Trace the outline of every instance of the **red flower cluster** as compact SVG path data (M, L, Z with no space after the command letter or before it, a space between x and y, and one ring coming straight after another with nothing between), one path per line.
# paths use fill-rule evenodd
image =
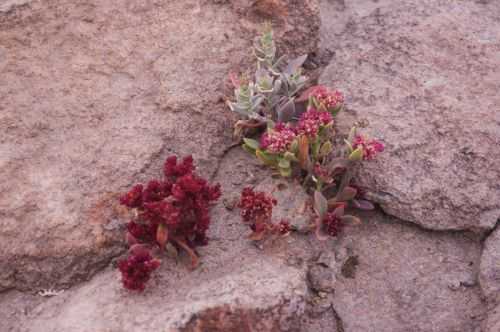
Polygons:
M262 239L267 235L274 235L278 234L284 236L288 234L291 230L291 226L287 220L282 220L277 224L275 224L271 221L273 208L278 202L270 195L264 192L256 192L251 188L247 187L242 191L240 201L237 207L241 208L241 215L244 222L248 224L253 232L250 238L257 241Z
M176 157L172 156L167 159L164 166L164 180L151 180L145 188L141 185L137 185L119 199L122 204L137 211L137 217L127 224L127 233L126 237L129 244L143 243L156 244L163 249L168 241L176 247L186 250L193 260L193 265L197 260L193 250L196 245L203 245L207 243L206 231L208 230L210 222L209 211L210 203L217 200L221 196L220 185L210 186L206 180L193 173L195 169L191 156L184 158L179 164ZM135 259L128 264L134 264Z
M270 153L282 153L288 150L296 136L296 134L293 128L287 126L282 123L278 123L275 127L261 136L260 144L261 148L267 149Z
M296 131L298 135L304 134L313 139L318 133L318 131L321 126L325 126L333 122L333 117L329 112L319 111L311 107L308 111L302 114L296 128Z
M289 234L291 230L291 226L288 220L281 220L278 225L278 231L281 235L285 235Z
M334 212L331 212L327 213L323 220L323 225L324 223L326 233L334 237L338 235L342 229L343 227L343 223L339 216L337 216Z
M251 222L257 220L257 219L270 220L272 216L272 209L277 203L276 199L269 195L264 192L255 192L251 187L247 187L242 190L241 197L238 207L241 208L241 216L245 222Z
M122 284L128 289L133 290L144 291L146 282L150 279L151 272L158 268L160 264L159 260L153 258L149 250L140 245L135 245L130 250L129 256L125 259L118 262L118 267L122 274Z
M315 97L319 104L325 107L329 111L335 110L344 103L344 98L342 94L338 91L334 90L335 91L329 91L327 87L319 85L312 88L309 95Z
M357 135L354 140L353 143L353 148L356 149L361 146L363 150L363 159L367 160L371 160L374 159L377 154L384 151L384 145L380 142L374 139L368 139L365 137L361 135Z

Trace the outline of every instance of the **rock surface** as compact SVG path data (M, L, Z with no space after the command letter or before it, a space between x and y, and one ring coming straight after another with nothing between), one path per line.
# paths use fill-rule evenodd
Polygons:
M357 1L322 1L321 13L323 18L321 46L335 52L331 62L319 81L342 90L347 98L348 111L339 117L339 126L346 128L358 120L367 119L370 125L367 132L383 140L387 148L378 160L364 167L359 181L371 191L369 197L378 202L387 213L431 229L442 230L456 230L467 229L481 232L492 228L500 216L500 105L500 20L500 7L496 1L413 0L401 1L379 0L361 0Z
M230 140L232 120L222 98L225 79L230 71L240 71L251 59L250 45L264 19L255 8L226 2L189 0L183 1L68 1L51 0L33 2L0 15L0 144L0 179L0 204L0 291L8 288L29 289L69 284L88 277L122 251L120 228L121 212L116 206L116 197L133 183L158 175L162 160L172 153L193 154L205 175L211 175ZM309 42L294 51L308 53L316 47L318 26L316 2L286 1L283 8L294 5L280 18L278 12L270 12L270 18L276 17L276 34L283 37L285 50L303 39Z
M183 331L246 331L248 320L255 331L340 331L351 332L364 331L413 332L472 331L481 324L478 318L485 314L476 277L480 252L480 239L470 234L450 234L426 231L375 212L363 214L361 226L347 226L338 238L320 242L311 234L294 234L258 249L246 238L249 233L248 227L241 222L238 209L228 209L220 203L212 212L213 224L209 231L209 246L199 248L202 265L195 272L188 269L186 255L181 255L177 263L173 257L162 256L162 266L154 274L145 292L141 294L131 293L121 288L118 271L109 268L82 285L76 286L53 298L30 297L16 292L0 294L0 319L8 332L111 331L148 331L171 328ZM297 195L297 190L287 190L278 185L281 181L268 179L269 170L259 166L256 159L238 148L228 152L222 160L214 180L223 183L225 199L249 185L272 190L279 195L277 204L285 204ZM321 267L321 273L314 273L314 285L306 278L312 267ZM289 219L296 213L290 210Z
M477 281L478 260L480 253L480 245L476 237L465 234L448 234L425 231L408 224L403 224L392 218L376 214L363 215L363 225L349 228L334 248L341 256L355 257L355 261L346 259L337 275L332 303L342 322L345 332L383 331L388 332L458 332L473 331L480 326L484 313L484 309Z
M484 332L495 332L500 331L500 305L488 312L488 317L485 324L483 328Z
M33 0L1 0L0 3L0 13L6 13L14 9L19 6L25 5L31 2Z
M487 298L489 300L500 305L500 228L497 227L488 237L485 241L481 258L479 279L482 291Z
M208 331L215 327L212 331L246 331L249 325L259 331L271 331L291 328L304 310L307 287L301 270L281 265L280 262L266 259L247 264L209 280L205 280L202 272L184 279L181 284L179 279L163 280L165 284L149 289L143 294L136 294L125 291L117 281L116 270L102 273L86 285L48 300L33 311L34 318L27 323L18 330L37 332L47 331L56 332L73 331L78 332L101 331Z

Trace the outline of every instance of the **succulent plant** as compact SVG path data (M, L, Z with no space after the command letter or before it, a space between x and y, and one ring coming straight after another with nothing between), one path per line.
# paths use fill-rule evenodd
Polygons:
M307 78L303 75L301 67L307 58L307 55L303 55L286 63L284 55L276 60L277 48L274 40L272 27L268 23L264 28L263 34L255 39L253 49L257 62L254 80L243 79L239 81L233 80L234 90L234 101L229 101L228 104L231 110L241 115L245 119L271 123L276 122L289 122L295 117L295 99L298 93L307 81Z

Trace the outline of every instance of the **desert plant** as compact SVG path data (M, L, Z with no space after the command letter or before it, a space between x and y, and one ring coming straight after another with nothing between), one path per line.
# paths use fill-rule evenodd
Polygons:
M241 210L241 215L243 222L250 226L252 232L249 238L255 241L260 241L273 236L285 236L289 234L290 230L290 226L289 222L285 220L281 220L277 223L272 221L272 211L277 202L270 194L263 192L257 192L249 187L243 188L238 206Z
M323 230L335 237L345 221L359 221L356 217L344 214L344 210L351 207L362 209L372 209L374 205L362 197L359 189L353 185L353 176L361 163L375 158L377 154L384 150L383 144L358 133L359 126L355 125L347 136L339 135L334 128L334 119L344 109L344 98L341 92L319 85L313 86L301 92L306 80L302 73L301 66L305 60L305 56L300 57L283 66L284 57L276 58L277 49L270 26L266 26L262 35L255 40L254 51L257 58L257 69L254 82L247 80L244 86L239 85L235 91L236 101L229 104L230 108L245 117L235 125L241 124L266 127L260 138L243 137L243 148L254 155L264 164L274 169L283 177L299 177L308 191L314 192L313 198L317 218L313 224L319 236Z
M127 223L126 240L131 247L128 259L119 262L119 268L122 273L124 286L130 289L143 290L143 285L149 278L149 273L158 267L159 261L152 258L151 249L155 247L165 251L168 245L172 251L183 250L191 257L191 264L194 269L198 264L198 257L195 250L196 246L206 244L208 240L206 234L211 221L209 216L210 204L218 199L221 194L219 185L210 186L206 180L196 175L192 157L188 156L179 163L176 156L170 156L164 164L164 178L160 180L152 180L144 187L141 183L135 186L120 198L120 203L133 210L135 217Z
M267 123L271 125L275 122L289 122L295 115L295 99L307 80L302 73L302 66L308 55L303 55L286 63L285 57L276 58L277 50L271 26L267 24L262 35L255 39L253 48L257 62L253 80L248 78L232 79L234 87L234 101L228 101L230 109L242 116L243 120L238 121L235 127L255 126L256 122L260 124Z

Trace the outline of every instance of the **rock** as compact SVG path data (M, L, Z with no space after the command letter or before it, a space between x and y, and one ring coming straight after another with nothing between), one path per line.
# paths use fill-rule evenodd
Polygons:
M165 274L170 274L168 280L163 280L162 285L151 286L142 294L137 294L124 290L117 281L116 271L108 271L100 274L87 283L48 300L34 309L20 327L20 331L32 332L45 331L59 332L66 331L82 332L95 331L228 331L246 331L249 325L255 330L264 331L297 330L298 319L304 312L307 287L304 274L299 270L283 265L279 260L264 258L242 266L238 269L234 269L229 273L219 273L207 279L205 273L191 273L180 281L174 274L163 269L161 279L165 278Z
M485 241L480 263L479 282L483 293L487 299L497 304L500 304L500 228L497 227L488 237Z
M346 332L384 331L396 332L411 331L446 331L453 332L472 331L482 323L480 319L485 313L478 286L460 287L456 290L448 288L449 280L463 280L475 278L480 250L479 239L458 233L446 233L425 231L416 227L378 213L368 213L362 215L363 225L348 228L340 237L335 250L344 250L345 246L351 247L352 255L357 257L358 263L353 277L337 276L332 303L343 325Z
M500 305L488 312L488 317L485 323L483 330L485 332L495 332L500 331Z
M328 293L333 292L334 289L335 279L334 271L330 268L315 264L310 267L307 275L309 283L311 289L317 292L321 292Z
M336 279L336 275L340 270L339 266L336 262L335 253L327 251L323 251L313 263L309 266L307 274L308 279L310 288L321 296L320 293L330 293L334 291L334 287Z
M162 162L169 154L193 154L203 175L210 176L216 172L219 160L231 139L232 116L221 99L225 79L230 71L244 71L252 59L250 44L265 19L257 14L249 16L226 3L193 0L179 1L93 1L83 3L38 1L0 17L0 127L0 176L3 180L0 185L0 291L11 288L37 290L44 287L65 287L79 280L87 279L123 251L121 226L126 220L116 203L117 196L133 184L159 175ZM276 35L283 38L285 46L303 44L295 51L309 53L316 46L318 25L316 0L302 3L292 1L285 4L295 6L276 25ZM14 1L2 1L3 9ZM296 15L302 10L305 16ZM310 24L298 24L307 20Z
M369 198L379 203L385 212L428 228L438 230L471 230L481 232L492 229L500 215L500 167L500 113L500 60L498 56L500 39L500 7L498 2L469 2L420 0L400 1L321 1L322 26L321 47L334 51L335 55L321 77L319 82L339 89L346 94L348 110L338 117L338 124L345 132L355 121L367 119L370 127L365 132L381 139L386 144L386 150L377 161L366 163L359 175L359 183L369 190Z
M28 4L33 0L4 0L0 1L0 14L3 13L7 13L14 9L15 8L24 5Z
M308 227L313 217L313 213L308 204L310 201L310 197L300 184L300 183L283 178L269 178L260 182L255 188L255 190L270 193L277 200L277 204L273 210L273 219L276 223L281 220L288 220L291 225L301 230Z

